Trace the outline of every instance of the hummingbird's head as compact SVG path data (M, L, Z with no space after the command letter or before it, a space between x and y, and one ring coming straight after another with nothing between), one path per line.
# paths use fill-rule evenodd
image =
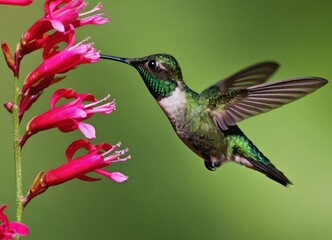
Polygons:
M107 59L121 62L126 63L136 68L139 73L153 96L158 100L168 96L173 92L180 82L183 82L181 70L179 65L176 59L172 56L168 54L155 54L140 58L123 58L100 54L101 59Z

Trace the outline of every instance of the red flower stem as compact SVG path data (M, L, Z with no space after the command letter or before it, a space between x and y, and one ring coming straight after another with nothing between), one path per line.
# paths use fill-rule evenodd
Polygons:
M21 200L21 199L23 195L22 184L22 166L21 149L20 145L19 114L19 102L20 96L19 79L17 75L14 78L14 94L13 92L14 98L14 103L12 111L13 131L13 137L14 155L15 163L16 185L16 221L21 222L22 222L23 206ZM15 238L19 240L19 237Z

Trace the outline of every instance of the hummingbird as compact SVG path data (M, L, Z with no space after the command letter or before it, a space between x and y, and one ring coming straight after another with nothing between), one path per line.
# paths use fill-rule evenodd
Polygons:
M238 127L237 123L243 120L279 107L296 100L316 90L326 84L328 80L317 77L301 77L268 83L264 82L276 71L279 66L276 62L268 61L256 64L243 69L209 87L201 93L194 92L184 81L179 63L174 57L168 54L161 53L139 58L126 58L100 54L100 58L117 61L130 65L138 71L146 86L168 118L178 137L195 153L204 160L205 167L209 170L215 170L226 162L234 162L262 173L271 179L285 186L292 185L291 181L279 170L269 160Z

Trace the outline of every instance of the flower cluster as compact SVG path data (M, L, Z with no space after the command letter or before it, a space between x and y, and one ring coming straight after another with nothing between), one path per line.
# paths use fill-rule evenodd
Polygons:
M100 25L108 22L108 18L103 17L104 13L95 13L103 8L100 3L90 11L80 12L88 5L82 0L46 0L44 5L45 15L34 23L24 34L14 56L12 56L6 43L1 44L7 64L17 77L21 59L27 54L42 48L43 62L35 69L28 74L20 91L19 119L21 120L25 111L29 109L47 87L63 79L66 72L84 63L92 63L99 60L99 54L92 43L87 43L87 39L75 44L75 29L90 24ZM101 100L97 100L92 94L80 94L71 89L58 89L51 97L49 110L31 119L27 125L26 131L20 142L22 148L27 140L36 133L53 128L57 128L64 133L79 129L88 140L96 138L94 126L83 122L96 113L110 114L115 108L114 101L100 104L110 98L108 96ZM117 182L121 182L127 179L125 175L118 173L107 173L99 169L112 163L126 160L129 157L119 158L127 151L117 151L109 157L104 157L106 153L111 152L120 145L111 146L105 143L95 146L84 140L77 140L68 147L67 154L68 162L56 169L51 170L42 176L38 176L39 180L38 184L34 183L28 194L29 201L35 196L44 191L49 187L76 178L90 180L85 174L92 171L102 174ZM74 150L82 147L90 151L86 156L72 161L70 154ZM66 104L55 106L61 98L74 99ZM8 102L5 107L11 112L14 105ZM67 44L62 50L58 44ZM105 153L100 152L105 149Z
M105 17L100 3L89 11L82 12L88 4L82 0L45 0L44 9L44 16L39 19L23 34L14 54L11 53L7 44L3 42L1 46L7 65L11 70L18 81L21 61L29 53L40 50L42 54L42 62L26 76L14 101L4 104L5 108L16 117L19 124L25 113L50 85L57 83L66 78L64 74L82 64L98 62L100 58L99 53L87 38L77 43L75 38L77 29L86 25L99 25L107 23L109 19ZM33 183L26 196L22 198L22 203L25 207L34 197L46 191L49 187L61 184L75 178L86 181L96 181L100 179L86 175L91 171L104 176L115 182L124 182L128 177L120 172L109 172L102 169L114 163L126 161L131 156L124 156L128 149L118 150L120 144L113 145L106 143L95 145L84 139L79 139L70 144L66 152L67 162L51 170L40 172ZM109 95L99 101L91 94L84 94L78 93L72 89L61 89L55 91L50 100L50 109L32 118L27 124L26 131L19 142L19 148L23 148L29 138L41 131L57 128L62 132L69 132L79 129L86 139L96 139L96 132L93 126L84 122L96 113L109 114L115 109L115 101L109 101ZM24 224L14 222L10 223L3 213L4 205L0 209L0 239L12 239L16 234L25 236L29 233ZM0 4L23 5L29 5L33 0L0 0ZM82 148L86 150L86 154L80 157L72 158L76 151ZM58 104L60 99L68 100L65 104Z
M0 208L0 239L3 240L8 240L13 239L17 236L26 236L29 234L29 230L26 225L23 224L15 221L10 222L8 218L5 214L4 211L7 206L5 205L1 205Z
M103 8L100 3L90 11L84 12L80 12L88 5L82 0L74 0L70 1L62 0L46 0L44 6L45 15L37 21L23 34L16 56L16 65L19 64L20 59L27 54L38 49L42 49L43 62L27 76L22 89L22 96L20 106L20 118L22 118L23 114L40 95L45 88L65 78L64 73L84 63L92 63L99 60L99 54L94 47L92 43L88 43L89 38L75 44L75 29L90 24L99 25L107 23L110 19L103 17L104 13L97 13ZM63 49L59 48L62 42L68 45ZM14 74L18 74L18 67L13 67Z

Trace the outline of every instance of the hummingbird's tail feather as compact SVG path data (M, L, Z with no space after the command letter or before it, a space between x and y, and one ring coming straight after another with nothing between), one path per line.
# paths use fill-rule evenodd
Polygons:
M234 157L233 161L234 161L245 166L258 171L264 174L271 179L285 186L291 185L292 183L284 174L273 165L267 157L265 157L263 153L259 151L259 150L243 133L237 126L234 126L224 133L226 133L226 140L228 144L228 154Z
M279 170L270 162L271 163L266 164L259 162L256 161L251 159L246 159L253 165L253 169L254 169L264 174L271 179L287 187L287 186L292 185L292 182Z

